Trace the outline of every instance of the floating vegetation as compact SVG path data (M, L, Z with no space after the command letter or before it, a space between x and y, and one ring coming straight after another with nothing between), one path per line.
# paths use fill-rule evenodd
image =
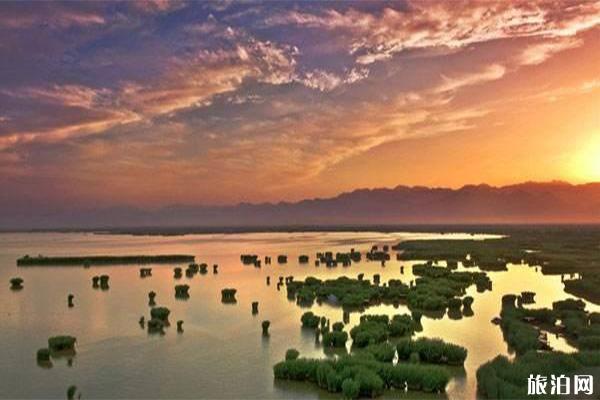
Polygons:
M568 299L554 302L552 309L543 308L537 309L523 308L521 298L514 295L505 295L502 299L502 309L499 322L506 342L520 355L530 350L551 350L547 340L547 334L541 330L565 336L567 340L581 350L600 350L600 323L593 313L586 313L585 304L582 300Z
M148 294L149 302L149 306L153 306L157 303L155 303L156 292L152 291L151 290Z
M569 354L558 352L540 352L530 351L512 361L504 356L499 356L479 367L476 374L478 391L482 396L492 399L507 399L528 398L527 386L530 375L537 376L558 376L563 374L568 376L587 369L600 367L600 352L580 352Z
M299 351L293 348L289 349L288 349L285 354L285 360L294 360L298 358L300 354Z
M332 331L330 332L324 332L322 336L322 343L324 347L344 348L348 339L348 333L343 331Z
M173 269L174 273L174 279L181 279L182 277L182 268L178 267L177 267Z
M75 385L71 385L67 390L67 399L69 400L73 400L75 397L77 391L77 387ZM81 397L80 395L79 398Z
M19 290L23 289L23 284L24 280L23 279L19 277L14 277L16 278L11 278L10 281L9 280L11 286L9 287L13 290Z
M199 264L195 263L190 263L186 269L186 277L191 278L196 274L198 273L200 268Z
M385 388L390 388L413 391L418 390L437 393L444 392L450 377L449 373L442 367L416 364L395 364L377 361L371 353L366 352L361 354L346 355L333 359L314 359L298 358L277 363L273 368L275 379L309 382L315 383L321 388L333 393L339 393L343 391L345 395L352 394L352 398L361 397L376 397L382 395ZM342 388L347 381L345 390Z
M166 323L168 323L168 318L170 314L170 310L166 307L153 307L150 311L151 318L154 319L160 320Z
M390 337L412 336L416 329L418 324L413 320L411 316L398 314L394 316L390 319L388 315L367 315L360 316L360 323L350 330L350 335L353 340L353 345L359 348L374 344L385 342Z
M147 323L147 327L148 333L153 334L158 333L156 334L161 334L161 335L165 333L164 331L165 323L163 320L155 318L151 318Z
M107 275L102 275L99 277L100 283L100 288L103 290L108 290L109 288L109 276Z
M152 276L152 268L140 268L140 278L143 278Z
M222 303L237 303L235 296L237 292L237 290L232 288L226 288L221 290L221 295L222 295L221 299Z
M44 368L48 368L52 367L52 364L50 356L51 356L50 350L47 348L42 348L37 351L36 355L36 359L39 366Z
M535 302L535 293L530 291L522 291L520 296L522 305L523 304L534 304Z
M48 339L48 348L51 352L55 352L57 353L69 351L74 351L75 349L76 338L72 336L64 335L59 336L55 336Z
M176 263L193 262L195 257L191 255L142 255L120 256L91 256L69 257L53 257L43 256L31 257L27 255L16 260L18 266L49 266L72 265L106 265L129 264L148 264L171 263Z
M372 261L382 261L384 262L390 260L390 254L384 251L377 251L376 249L372 249L371 251L366 253L366 256L367 260Z
M597 271L593 270L589 272L583 272L578 279L574 279L564 280L565 291L576 296L581 297L597 304L600 304L600 277L597 272Z
M175 288L175 298L180 299L187 299L190 297L189 294L189 290L190 286L186 284L182 284L180 285L176 285Z
M339 264L346 267L351 265L352 262L360 262L361 258L361 252L355 252L353 248L349 253L337 252L334 257L334 253L330 251L322 252L317 252L316 257L317 261L315 266L319 266L320 264L324 264L328 267L335 267Z
M208 265L205 263L201 263L199 266L199 270L200 274L206 274L208 271Z
M311 328L313 329L318 327L320 322L321 318L313 313L312 311L309 311L304 313L301 317L302 328L303 327L307 328Z
M358 309L365 308L371 305L407 303L411 310L415 309L429 312L433 311L442 312L448 307L450 299L464 296L467 288L474 284L478 287L485 288L491 287L491 282L484 272L452 271L445 268L426 265L413 267L413 273L419 276L413 286L409 286L396 279L389 280L388 285L371 284L370 280L365 280L361 273L357 280L345 276L324 281L314 277L308 277L303 281L297 281L289 282L287 286L288 299L296 299L297 305L310 306L315 300L341 306L347 309ZM452 301L454 305L458 305L462 300L458 299ZM374 276L374 281L379 280L378 274Z
M242 254L240 258L241 258L241 262L245 265L255 265L259 260L259 259L258 255L250 254ZM267 264L267 262L264 263Z
M269 336L269 332L270 322L269 320L263 320L261 324L262 328L262 332L263 336Z
M407 361L416 358L422 362L433 364L463 365L467 355L467 351L464 347L445 342L441 339L435 339L421 338L414 340L409 338L400 340L396 347L399 359Z

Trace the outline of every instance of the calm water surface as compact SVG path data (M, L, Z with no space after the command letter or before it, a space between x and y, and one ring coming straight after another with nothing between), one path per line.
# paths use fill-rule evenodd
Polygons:
M411 263L392 260L383 268L377 263L362 262L347 268L313 267L314 254L318 251L348 251L352 247L363 252L373 245L395 244L401 240L421 238L465 238L471 235L443 235L415 233L323 233L299 233L208 234L165 237L152 236L102 235L71 233L0 234L0 280L4 285L0 292L0 398L64 398L68 386L75 384L85 398L321 398L332 396L310 385L273 381L272 365L283 359L286 350L292 346L308 357L325 357L323 349L315 344L314 333L302 332L299 317L306 311L287 299L285 287L277 292L275 283L279 276L333 278L343 275L355 276L362 271L367 277L379 272L383 283L392 278L412 281ZM499 354L510 355L499 328L489 321L499 313L501 295L529 290L537 293L535 307L548 307L556 300L572 297L565 293L559 276L546 276L526 265L510 265L508 272L489 272L493 282L493 292L477 293L474 286L467 292L474 297L474 316L457 320L445 316L439 319L424 318L419 336L438 337L468 348L468 356L464 369L453 369L454 376L445 395L434 396L415 393L386 392L385 397L405 397L476 398L475 371L479 365ZM153 266L153 277L140 279L138 266L83 267L16 267L15 259L25 254L72 255L161 254L167 253L192 254L209 265L209 274L173 280L172 265ZM77 353L70 366L67 359L56 360L50 369L39 368L35 359L36 349L47 346L48 336L67 334L77 336ZM150 335L138 325L138 318L149 315L147 292L157 291L156 303L170 308L172 325L164 336ZM241 253L276 256L287 253L290 261L284 266L274 264L258 269L240 264ZM342 308L315 304L311 310L334 321L342 321ZM110 291L92 290L91 277L99 274L110 274ZM220 300L220 290L226 287L237 288L237 305L223 305ZM174 298L175 283L189 283L191 297L186 302ZM368 308L367 313L408 313L407 307L379 306ZM17 292L9 290L8 279L20 275L25 281L23 290ZM567 343L550 335L551 342L558 350L573 351ZM265 318L271 321L270 338L262 338L260 325ZM301 253L311 255L311 264L299 266L296 259ZM173 321L185 320L183 334L177 334ZM69 293L75 294L75 308L68 309L66 300ZM259 315L251 315L251 301L259 301ZM357 324L360 314L351 313L350 325ZM219 273L213 276L211 265L219 263ZM588 303L588 309L599 311L600 307ZM268 287L264 281L271 275L272 284ZM400 264L405 266L404 275L400 274Z

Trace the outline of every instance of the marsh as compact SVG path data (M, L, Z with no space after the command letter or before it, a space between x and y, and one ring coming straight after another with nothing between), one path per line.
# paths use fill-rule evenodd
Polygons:
M412 271L412 266L427 260L398 260L393 249L385 267L365 257L347 266L327 267L301 262L300 256L309 255L311 261L318 252L348 253L352 250L366 254L375 245L392 247L405 240L428 239L456 239L497 240L498 235L444 234L430 233L324 232L270 233L196 234L177 236L144 236L80 233L14 233L0 234L0 280L6 284L0 293L3 315L1 326L0 393L3 398L63 398L67 388L74 383L85 398L191 398L318 398L332 396L314 385L274 380L273 365L285 359L287 350L294 347L302 357L324 358L337 352L316 342L314 331L301 328L301 316L309 310L335 323L344 320L347 333L360 322L361 311L345 313L341 305L325 302L308 307L288 298L286 292L266 283L267 277L292 276L296 282L311 276L321 279L334 279L341 276L356 278L360 273L368 280L378 273L382 285L395 278L406 284L418 278ZM560 275L543 275L541 269L518 263L509 263L506 270L486 272L493 284L493 290L479 292L474 284L466 289L465 295L472 297L471 312L454 319L446 313L420 316L422 328L412 338L438 338L465 348L469 352L463 367L449 367L451 378L444 395L420 394L427 397L476 398L476 368L500 355L515 357L504 340L501 328L489 321L500 314L503 295L535 292L535 308L552 307L553 302L575 297L566 293ZM187 263L150 264L152 275L141 279L136 265L16 267L16 260L24 254L62 255L193 254L197 263L219 264L219 274L195 274L186 281L192 295L188 301L179 301L173 297L174 268L186 269ZM177 324L165 327L165 335L151 335L138 324L141 315L150 316L148 292L157 293L157 306L169 308L171 321L185 321L185 334L177 334ZM52 359L52 368L41 368L36 361L36 350L47 346L49 336L70 335L77 338L76 353L70 360L63 358ZM265 264L260 268L242 263L240 254L258 254L259 259L286 254L288 263ZM412 315L408 306L379 304L366 308L367 314ZM90 284L93 276L110 275L110 291L94 290ZM555 349L570 352L576 350L563 339L548 335L549 345ZM235 288L237 304L223 304L220 297L222 288ZM21 291L10 290L10 278L20 276L26 283ZM69 293L77 298L77 306L70 309L63 305ZM270 321L268 338L262 335L262 321ZM465 267L460 263L454 271L480 271L477 267ZM253 302L260 302L260 315L250 313ZM599 311L600 307L585 300L587 311ZM387 391L383 397L399 395Z

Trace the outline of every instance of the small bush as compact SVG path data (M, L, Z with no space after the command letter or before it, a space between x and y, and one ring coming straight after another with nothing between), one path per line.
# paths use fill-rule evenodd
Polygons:
M189 298L189 285L185 284L181 284L183 285L176 285L175 288L175 297L178 298Z
M236 298L235 297L237 290L232 288L226 288L221 290L222 298L222 302L225 303L233 303L237 302Z
M74 350L75 343L77 338L71 336L65 335L60 336L56 336L48 338L48 346L49 350L53 352L70 351Z
M366 347L366 351L372 354L377 361L384 362L389 363L387 362L392 362L395 356L396 352L396 347L389 343L382 343L378 344L370 345Z
M473 297L471 296L465 296L462 300L463 306L468 309L470 309L474 301Z
M22 289L24 280L20 277L10 278L11 289L15 290Z
M75 393L76 395L77 388L75 385L71 385L67 390L67 399L69 400L73 400L75 397Z
M352 379L350 378L346 378L342 383L342 392L345 399L357 399L360 393L360 384Z
M43 348L38 350L36 355L38 363L39 362L50 362L50 350L47 348Z
M152 319L156 319L160 320L167 323L170 312L169 308L163 307L153 307L150 312L151 316Z
M298 350L291 348L286 351L285 358L286 361L298 359L300 353L299 352Z
M303 327L310 328L316 328L319 326L320 320L321 318L313 313L309 311L304 313L301 318L301 322Z
M328 347L332 347L341 348L345 347L346 342L348 338L348 334L343 331L334 331L330 332L324 332L322 338L323 346Z
M262 332L264 336L268 336L269 334L270 321L266 320L264 321L262 321Z
M448 306L450 309L457 310L461 308L462 304L462 303L461 299L457 298L452 298L448 299Z
M340 332L344 329L344 325L345 326L343 322L335 322L332 326L332 330L336 332Z

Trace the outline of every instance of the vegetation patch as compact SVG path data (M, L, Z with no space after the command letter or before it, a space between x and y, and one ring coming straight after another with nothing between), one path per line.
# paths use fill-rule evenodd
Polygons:
M565 374L571 376L590 367L600 367L600 352L581 352L570 354L555 352L540 352L530 351L512 361L504 356L499 356L479 367L476 373L478 392L487 398L494 399L508 399L527 398L527 383L530 375L537 376L537 375L546 376ZM589 376L589 371L582 373Z
M75 349L76 338L72 336L64 335L59 336L55 336L48 339L48 349L52 352L57 352L74 351Z
M26 255L16 260L18 266L38 266L81 265L106 265L129 264L148 264L193 262L195 257L191 255L180 255L175 254L171 255L142 255L120 256L87 256L65 257L59 257L39 256L33 257Z
M434 392L444 392L450 377L449 373L442 367L434 366L402 363L395 365L389 362L378 361L370 352L364 352L360 354L346 355L333 359L313 359L299 358L283 361L273 366L275 379L300 381L313 383L321 388L333 393L341 393L350 398L365 397L376 397L382 395L385 389L393 389Z
M10 286L12 290L20 290L23 288L23 284L24 280L20 277L10 278Z
M397 343L397 349L399 360L406 360L417 359L422 362L433 364L463 365L467 355L467 351L464 347L451 343L447 343L440 339L419 338L418 340L404 339Z

